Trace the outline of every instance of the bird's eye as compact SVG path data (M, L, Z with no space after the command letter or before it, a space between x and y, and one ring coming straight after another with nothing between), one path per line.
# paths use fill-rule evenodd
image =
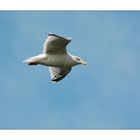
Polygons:
M76 60L80 61L80 58L76 58Z

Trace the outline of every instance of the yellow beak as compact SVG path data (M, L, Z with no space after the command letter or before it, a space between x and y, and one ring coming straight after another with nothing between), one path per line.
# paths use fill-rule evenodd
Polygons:
M81 63L81 64L86 65L88 64L86 62L82 60Z

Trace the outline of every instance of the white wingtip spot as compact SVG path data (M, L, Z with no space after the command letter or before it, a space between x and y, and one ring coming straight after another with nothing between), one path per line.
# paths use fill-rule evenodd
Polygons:
M51 83L55 84L57 82L53 81L49 81L49 83Z

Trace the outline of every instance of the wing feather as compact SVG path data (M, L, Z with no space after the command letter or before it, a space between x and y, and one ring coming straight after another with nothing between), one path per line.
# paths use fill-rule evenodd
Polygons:
M71 68L67 68L61 67L62 68L58 67L49 67L50 77L51 75L52 80L49 82L54 82L54 83L59 81L63 79L71 70Z
M44 44L44 48L43 53L48 54L54 54L55 55L67 53L66 51L66 47L69 42L71 42L71 39L70 38L66 38L50 33L49 33L47 38Z

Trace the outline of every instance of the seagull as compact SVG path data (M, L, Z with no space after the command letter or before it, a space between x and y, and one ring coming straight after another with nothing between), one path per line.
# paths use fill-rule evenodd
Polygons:
M52 78L50 82L53 83L55 83L61 80L71 71L72 67L77 65L80 64L87 65L87 63L80 58L80 57L72 55L73 54L68 53L66 49L67 46L71 41L73 39L64 37L52 33L48 33L47 37L44 43L43 49L43 53L36 56L35 56L28 58L22 62L29 64L27 65L36 65L40 64L41 65L48 66L51 78Z

